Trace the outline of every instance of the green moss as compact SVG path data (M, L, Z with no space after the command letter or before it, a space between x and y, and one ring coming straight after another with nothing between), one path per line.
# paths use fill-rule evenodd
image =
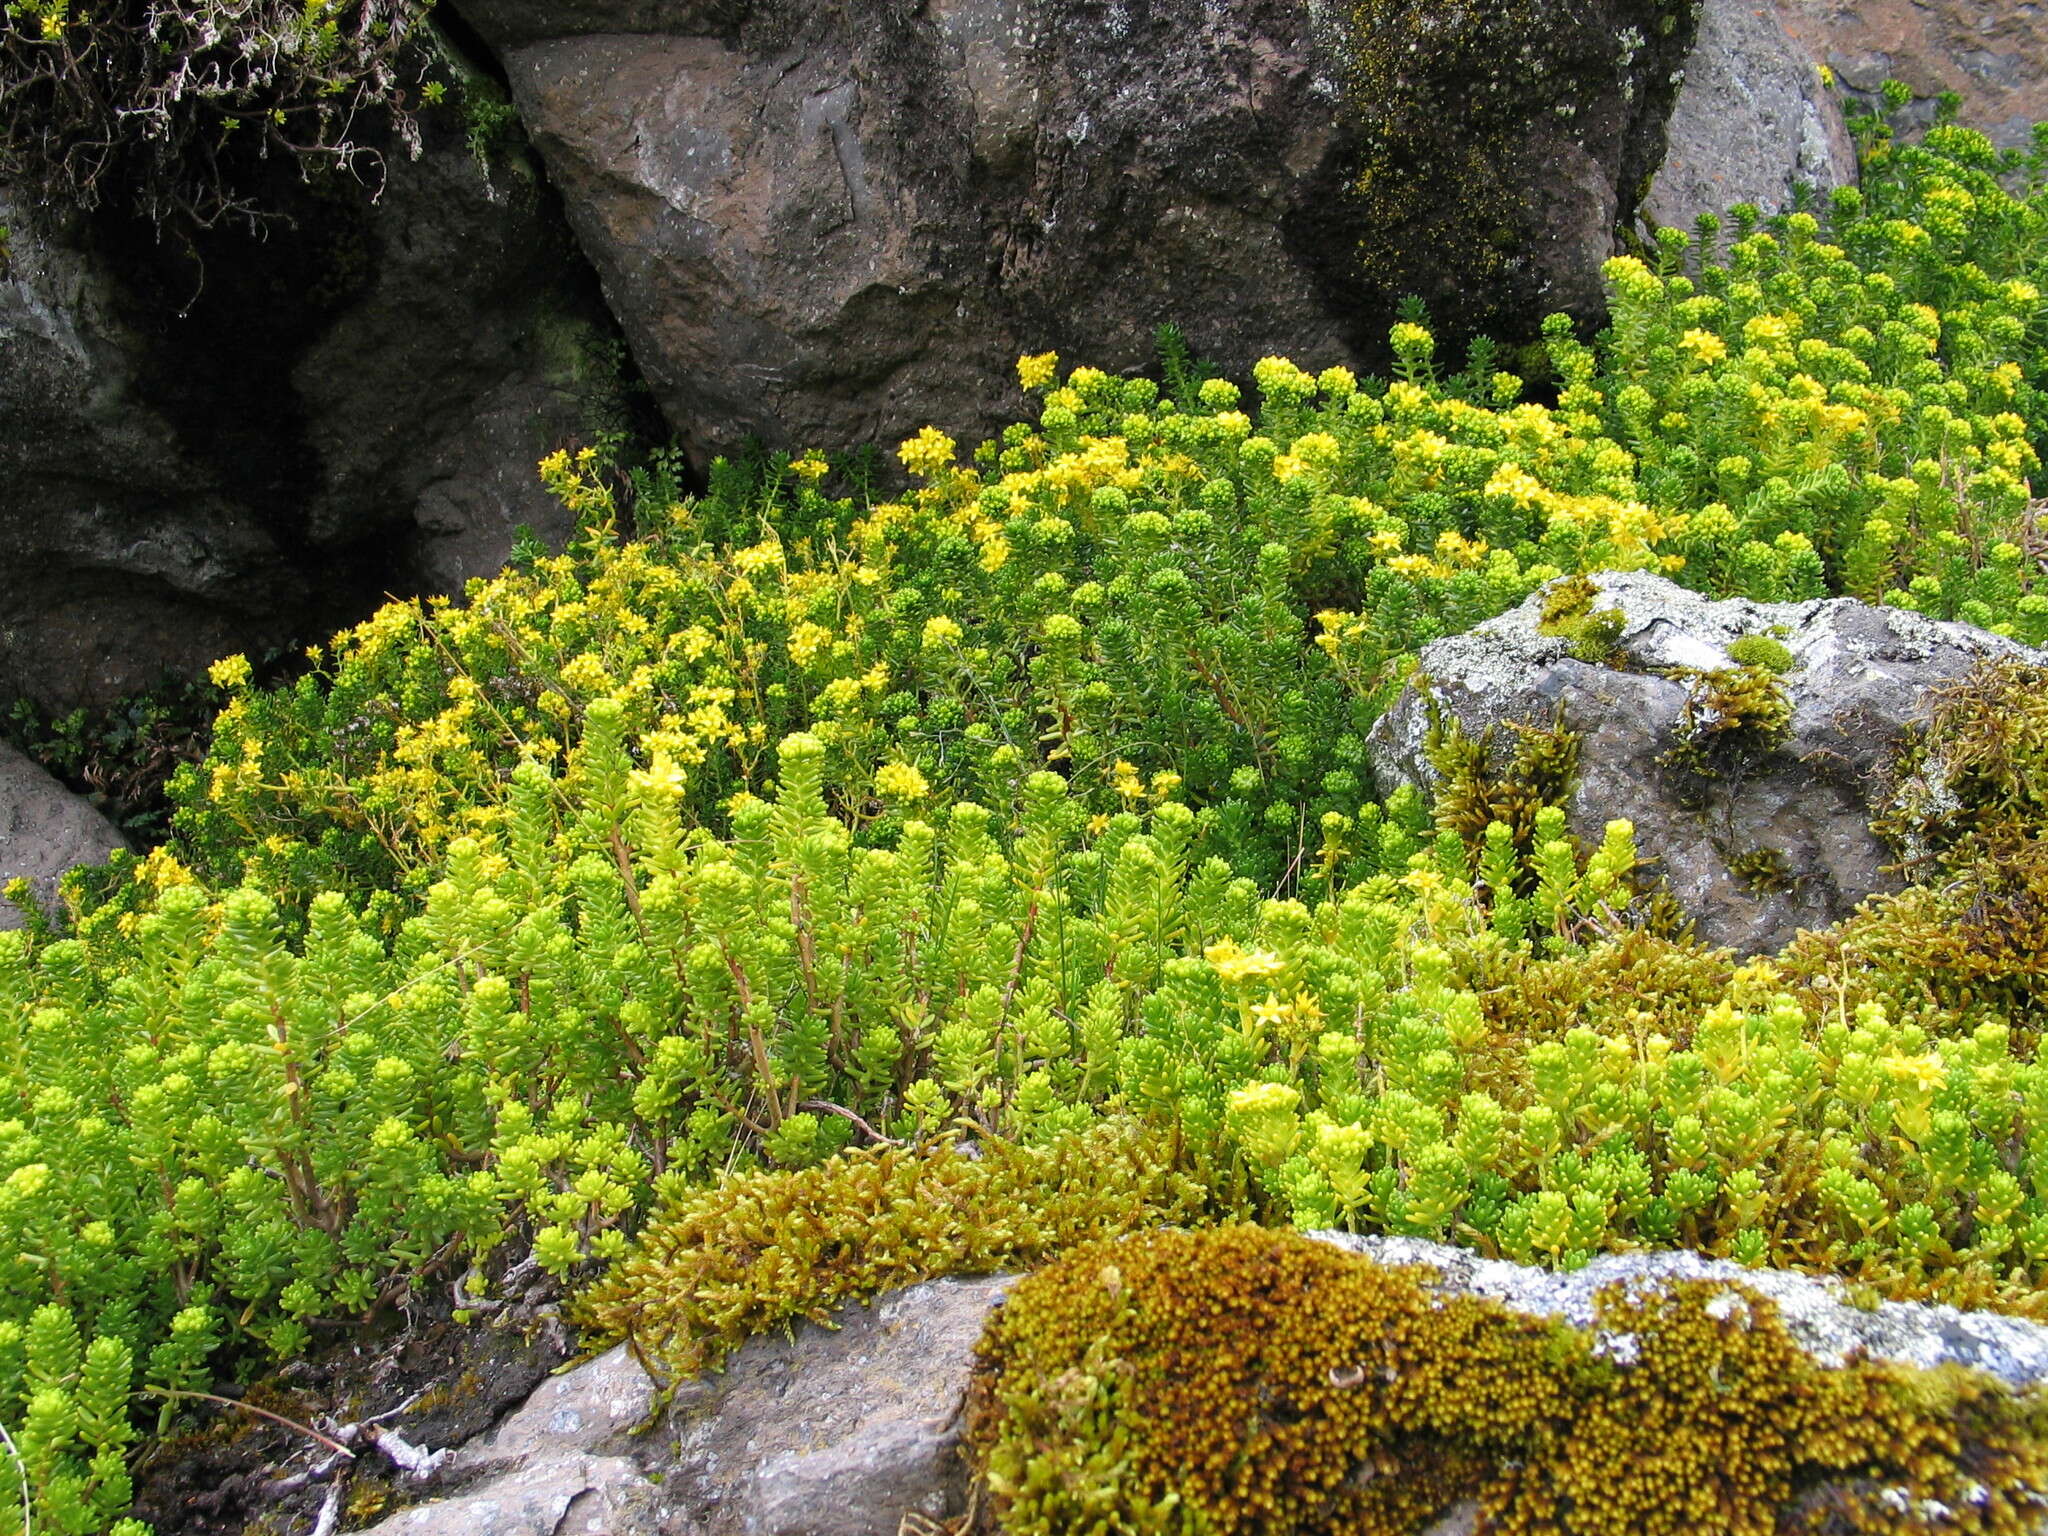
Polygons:
M1594 605L1601 593L1588 574L1571 575L1552 584L1545 592L1538 625L1540 634L1566 639L1569 653L1576 659L1592 665L1616 665L1616 652L1626 620L1625 612L1618 608L1595 609Z
M1927 1372L1862 1361L1823 1370L1790 1337L1769 1301L1739 1287L1695 1282L1645 1296L1605 1293L1593 1332L1516 1314L1487 1299L1431 1292L1426 1271L1385 1267L1290 1234L1227 1227L1206 1233L1162 1232L1087 1247L1021 1283L989 1324L970 1401L970 1442L1000 1529L1014 1536L1090 1531L1202 1533L1206 1536L1414 1533L1455 1500L1476 1500L1481 1530L1554 1536L2028 1529L2048 1477L2043 1402L1954 1367Z
M1869 904L1847 926L1844 943L1881 972L1925 988L1946 1007L2010 1017L2030 1034L2041 1028L2048 999L2048 742L2048 669L2016 660L1982 664L1966 678L1932 693L1928 721L1909 729L1898 755L1886 804L1872 827L1898 851L1914 886Z
M1668 675L1688 683L1687 694L1673 743L1660 760L1671 772L1682 804L1704 805L1717 783L1738 783L1784 742L1790 731L1794 708L1775 674L1761 667L1744 665L1728 669L1707 670L1679 669Z
M1037 1148L990 1140L972 1154L953 1144L857 1151L800 1171L736 1177L689 1195L651 1222L636 1249L577 1301L574 1320L604 1339L629 1339L642 1361L682 1378L714 1366L742 1339L805 1318L822 1322L841 1304L930 1278L1031 1266L1090 1238L1208 1219L1219 1198L1197 1178L1176 1170L1174 1148L1126 1124L1111 1126Z
M1514 743L1504 758L1496 749L1496 729L1489 725L1477 738L1467 734L1458 720L1437 715L1425 740L1425 752L1439 776L1434 808L1437 826L1456 832L1476 861L1489 823L1501 822L1509 826L1516 855L1525 857L1532 848L1537 814L1545 808L1565 805L1576 779L1582 736L1566 727L1561 703L1549 727L1507 721Z
M1793 669L1796 661L1792 653L1779 639L1767 634L1750 634L1739 637L1728 649L1729 658L1742 665L1757 667L1780 676Z
M1795 882L1795 876L1785 853L1778 848L1760 847L1729 857L1727 866L1732 876L1753 894L1761 896L1790 890Z

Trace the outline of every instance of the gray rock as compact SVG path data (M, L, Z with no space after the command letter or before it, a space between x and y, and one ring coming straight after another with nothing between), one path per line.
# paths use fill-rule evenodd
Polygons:
M1612 1285L1641 1296L1682 1281L1727 1281L1773 1301L1788 1332L1820 1365L1837 1368L1858 1354L1924 1369L1949 1363L1982 1371L2016 1388L2048 1382L2048 1325L2021 1318L1932 1304L1887 1302L1865 1307L1848 1301L1842 1281L1785 1270L1755 1269L1684 1250L1601 1255L1579 1270L1567 1273L1482 1258L1466 1250L1422 1239L1317 1232L1310 1235L1386 1265L1425 1265L1437 1271L1442 1289L1489 1298L1526 1315L1556 1317L1582 1329L1593 1326L1597 1294Z
M1595 576L1601 607L1619 607L1627 617L1620 644L1628 671L1574 660L1562 639L1539 634L1542 594L1466 634L1432 642L1421 655L1427 691L1411 685L1369 733L1369 749L1381 790L1436 782L1424 751L1431 699L1471 735L1508 720L1548 724L1561 702L1568 727L1582 733L1581 767L1568 810L1572 833L1596 844L1608 819L1632 821L1639 849L1709 941L1750 954L1780 948L1802 928L1817 929L1839 920L1869 894L1898 887L1891 856L1867 825L1904 725L1924 716L1926 692L1989 657L2044 659L2039 653L1979 629L1843 599L1786 604L1710 600L1644 572ZM1778 631L1796 664L1781 680L1794 711L1789 739L1742 778L1708 784L1704 804L1663 762L1683 718L1689 684L1663 675L1663 669L1727 667L1726 647L1742 635ZM1774 850L1794 877L1786 891L1754 892L1730 871L1730 859Z
M1666 155L1643 206L1650 223L1689 229L1701 213L1723 214L1736 203L1749 201L1770 215L1791 210L1796 186L1810 187L1823 207L1827 192L1857 180L1857 159L1837 96L1825 88L1808 48L1790 36L1773 0L1706 0L1679 96L1668 125Z
M931 1281L884 1297L872 1307L842 1310L837 1331L802 1325L791 1338L754 1340L734 1357L726 1372L679 1387L668 1421L676 1464L663 1485L694 1525L711 1536L894 1536L907 1512L938 1519L964 1508L965 1470L956 1454L968 1373L986 1315L1012 1283L1007 1277Z
M59 876L77 865L104 863L112 851L128 846L124 835L99 812L9 743L0 742L0 886L23 876L31 881L38 901L46 905L53 901ZM0 898L0 930L22 927L23 915Z
M273 200L290 217L260 241L224 227L186 242L101 215L58 215L0 196L9 252L0 266L0 672L0 696L23 693L55 708L109 701L238 650L255 652L359 618L386 593L449 590L502 564L519 522L559 539L566 516L539 484L534 463L550 449L616 423L616 330L548 190L512 156L480 168L450 108L429 122L426 153L415 162L393 146L381 196L282 179Z
M539 1536L584 1531L711 1536L897 1536L906 1512L940 1518L964 1508L966 1471L957 1454L966 1381L984 1320L1011 1281L1002 1278L932 1281L838 1313L836 1329L802 1324L787 1338L757 1338L737 1352L722 1372L680 1384L659 1420L655 1387L624 1345L547 1381L489 1436L461 1448L437 1472L459 1490L372 1527L383 1536Z
M1011 366L1019 353L1051 349L1114 371L1150 363L1156 325L1178 321L1196 353L1241 378L1261 355L1280 352L1325 363L1377 356L1399 297L1420 291L1446 322L1526 335L1549 309L1599 310L1601 266L1659 154L1672 74L1690 37L1689 10L1650 0L1601 0L1573 7L1512 0L1462 7L1344 7L1321 0L946 0L818 6L784 0L656 6L645 0L461 0L460 12L500 48L520 111L667 417L698 455L753 435L779 445L893 444L928 422L969 441L1022 409Z

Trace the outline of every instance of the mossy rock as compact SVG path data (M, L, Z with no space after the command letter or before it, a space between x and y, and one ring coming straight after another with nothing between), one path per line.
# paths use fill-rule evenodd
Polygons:
M1603 1291L1590 1330L1520 1314L1491 1299L1434 1290L1429 1270L1384 1266L1294 1234L1238 1226L1201 1233L1163 1232L1082 1249L1019 1284L989 1327L970 1404L970 1435L999 1529L1016 1536L1100 1530L1278 1536L1333 1532L1408 1536L1454 1505L1475 1506L1482 1531L1649 1535L1701 1532L2030 1530L2048 1477L2043 1400L1950 1365L1927 1371L1857 1359L1831 1369L1805 1351L1764 1296L1721 1280Z

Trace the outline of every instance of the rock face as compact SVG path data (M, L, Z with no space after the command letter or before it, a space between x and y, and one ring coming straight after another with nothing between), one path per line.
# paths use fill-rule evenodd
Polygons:
M38 901L47 904L54 898L58 877L76 865L104 863L111 851L128 846L119 829L14 747L0 741L0 886L23 876L31 881ZM21 912L0 898L0 929L19 928L24 920Z
M1369 745L1380 788L1435 781L1424 750L1432 699L1471 736L1508 720L1548 725L1562 703L1567 727L1583 734L1579 775L1568 810L1573 834L1595 843L1610 817L1633 821L1639 848L1708 940L1747 953L1775 950L1804 928L1820 928L1843 917L1866 895L1898 886L1885 869L1891 858L1867 824L1902 727L1924 713L1924 693L1987 657L2039 655L1984 631L1840 598L1787 605L1707 600L1656 575L1607 573L1596 577L1599 609L1617 608L1625 615L1616 666L1574 660L1564 639L1539 633L1543 594L1466 634L1430 643L1420 659L1429 694L1411 686L1370 733ZM1793 711L1788 738L1736 775L1704 782L1670 762L1699 684L1667 675L1668 670L1729 668L1728 646L1741 636L1776 633L1795 661L1780 682ZM1730 865L1756 872L1773 864L1790 879L1786 889L1773 889L1755 872L1745 881Z
M461 1490L373 1526L376 1536L543 1536L584 1531L643 1536L896 1536L964 1510L968 1475L958 1452L959 1420L976 1338L1009 1284L998 1278L929 1282L841 1312L837 1331L804 1324L791 1340L759 1339L737 1352L725 1373L681 1385L666 1416L653 1423L655 1388L622 1347L547 1382L489 1437L457 1452L435 1475ZM1616 1283L1639 1293L1679 1281L1726 1280L1771 1299L1792 1337L1825 1366L1840 1366L1856 1351L1922 1368L1951 1363L1980 1369L2017 1388L2048 1382L2048 1327L2021 1319L1918 1304L1853 1305L1839 1282L1675 1252L1603 1256L1571 1275L1482 1258L1422 1239L1312 1235L1382 1263L1433 1267L1444 1290L1489 1297L1517 1311L1591 1326L1597 1292ZM1472 1530L1470 1508L1454 1508L1425 1536L1453 1536Z
M1791 37L1774 0L1704 0L1698 32L1667 132L1668 148L1642 209L1648 222L1688 229L1701 213L1724 214L1734 203L1752 202L1769 215L1790 210L1797 187L1809 187L1821 201L1831 189L1857 181L1857 159L1838 98L1824 86L1807 45Z
M566 439L589 435L608 402L612 329L594 285L544 188L503 162L488 177L471 157L450 110L430 125L427 153L416 162L394 152L381 201L284 179L275 196L292 217L261 242L223 228L186 243L105 216L60 218L0 201L11 239L0 273L0 673L0 694L25 694L58 709L132 692L169 673L190 676L227 651L258 650L357 617L387 591L445 590L502 564L517 523L560 535L562 515L534 476L535 460Z
M2033 122L2048 120L2048 7L2031 0L1779 0L1787 27L1817 59L1830 65L1846 88L1873 97L1887 78L1899 78L1923 99L1951 89L1963 95L1962 121L1983 130L2002 146L2026 145ZM1930 120L1933 103L1922 99L1902 115L1907 122Z
M776 444L890 444L929 422L964 438L993 428L1021 405L1010 366L1019 352L1053 349L1112 370L1149 362L1157 324L1178 321L1198 354L1237 374L1271 351L1329 362L1375 350L1399 296L1415 290L1442 301L1439 319L1525 332L1549 309L1598 307L1600 267L1659 153L1672 76L1690 38L1689 8L1656 0L1492 0L1457 8L1296 0L947 0L819 6L781 0L655 5L643 0L461 0L460 11L499 52L520 110L667 417L697 453L755 434Z
M1010 1283L1000 1278L932 1281L841 1312L837 1329L800 1325L792 1339L761 1338L740 1349L724 1372L679 1385L665 1416L650 1426L655 1387L623 1346L546 1383L489 1437L463 1448L436 1472L463 1491L399 1514L373 1528L381 1536L554 1536L555 1532L673 1533L677 1536L898 1536L907 1513L937 1519L964 1508L966 1471L958 1456L960 1417L974 1347L986 1315Z

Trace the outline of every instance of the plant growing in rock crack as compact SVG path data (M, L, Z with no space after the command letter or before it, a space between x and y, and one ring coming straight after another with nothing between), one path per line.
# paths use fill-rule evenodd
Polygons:
M54 206L92 208L111 192L160 226L175 220L206 228L232 217L260 223L265 211L254 186L262 155L276 150L311 168L334 169L373 179L380 152L365 139L366 118L390 124L401 144L416 139L399 65L405 48L430 6L423 0L265 0L242 6L219 0L183 0L146 7L81 5L69 0L10 0L0 11L0 172Z

